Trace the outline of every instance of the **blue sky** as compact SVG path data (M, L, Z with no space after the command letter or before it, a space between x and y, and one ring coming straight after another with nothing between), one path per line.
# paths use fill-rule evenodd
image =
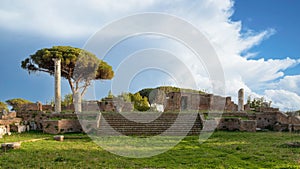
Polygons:
M141 1L137 0L118 1L114 0L104 0L100 1L90 0L81 3L77 1L32 1L2 0L0 4L0 44L1 62L0 71L2 75L0 86L0 101L19 97L34 101L49 102L53 97L53 77L43 73L29 74L20 68L20 62L38 49L58 45L68 45L82 48L88 39L97 31L112 21L122 17L142 12L161 12L177 16L186 20L194 25L205 34L215 48L223 67L226 80L226 94L236 98L237 89L243 87L248 95L255 97L263 96L268 100L272 100L274 106L279 107L283 110L300 110L300 88L299 61L300 51L299 47L300 21L300 2L296 0L253 0L249 1L239 0L234 1L226 0L189 1L183 0L170 1L152 0ZM197 79L198 89L204 89L209 91L210 87L208 75L203 73L203 69L195 64L189 52L166 39L148 38L147 42L142 38L133 38L117 46L105 60L116 69L121 60L137 50L153 47L174 51L173 47L184 63L190 66L193 73ZM167 75L151 70L136 77L129 88L132 93L142 88L166 84L171 86L173 82ZM96 98L98 99L107 94L110 87L111 82L97 82L95 86ZM63 94L70 93L69 85L63 80L62 87ZM115 54L119 57L108 57Z
M252 29L257 31L266 29L267 28L271 28L275 29L276 33L267 40L257 46L252 48L250 51L259 52L258 56L255 58L279 58L288 57L296 59L300 57L300 51L299 49L300 39L294 37L298 35L300 28L300 18L298 17L299 13L300 2L296 0L288 0L286 1L282 0L276 1L270 0L258 1L260 0L245 1L239 0L235 2L233 20L241 20L243 24L243 30ZM285 72L287 74L298 74L299 70L294 69L290 69Z

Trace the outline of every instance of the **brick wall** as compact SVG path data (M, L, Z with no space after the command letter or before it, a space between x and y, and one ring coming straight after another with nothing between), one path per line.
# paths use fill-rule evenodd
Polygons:
M273 129L273 127L278 121L277 117L277 113L272 112L268 113L266 112L264 113L256 113L256 117L257 125L258 128L267 129Z
M5 114L0 113L0 119L9 119L16 118L16 112L9 112Z
M242 131L255 132L256 130L257 123L256 120L241 120L241 125L239 130Z
M167 94L167 95L165 103L165 111L170 111L191 110L221 110L236 111L238 106L231 101L231 97L226 97L217 96L210 94L203 94L185 93L175 92L171 92Z
M224 119L220 119L217 129L219 130L236 131L241 131L256 132L256 128L257 124L255 120L242 120L239 118L222 118Z
M55 134L63 133L76 132L82 132L82 129L80 124L78 120L74 120L65 119L61 120L46 120L42 122L43 127L43 131L46 133Z

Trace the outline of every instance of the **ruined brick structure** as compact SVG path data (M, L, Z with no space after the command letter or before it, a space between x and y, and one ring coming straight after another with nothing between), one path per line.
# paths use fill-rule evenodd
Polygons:
M179 92L171 92L166 94L166 97L164 103L165 107L165 111L172 111L193 110L214 110L237 111L237 106L232 100L231 102L231 97L223 97L210 94L185 93Z
M231 99L231 97L223 97L210 94L187 93L181 92L172 92L164 94L159 93L158 97L154 96L149 100L164 106L164 113L155 120L147 124L140 123L125 119L117 112L128 112L135 120L144 118L148 115L155 115L159 112L146 112L142 116L133 111L133 104L125 102L117 98L112 99L106 98L100 101L94 101L82 102L82 107L83 113L79 117L83 125L82 127L78 121L78 117L75 113L63 114L54 114L48 112L53 112L53 107L49 105L42 105L38 103L24 105L17 113L13 112L8 114L0 114L0 125L5 125L9 128L16 123L22 123L29 126L30 130L42 130L45 132L54 134L70 132L100 132L106 128L108 124L113 126L118 131L127 135L156 135L171 127L179 112L182 111L188 111L185 113L196 113L195 119L188 119L179 124L183 127L178 126L178 130L182 129L188 124L193 124L190 134L199 134L205 122L208 126L216 124L216 130L245 131L255 132L258 128L262 130L267 129L277 131L300 131L300 117L295 115L287 114L281 112L276 108L272 108L268 103L262 106L252 110L248 104L239 109L244 111L239 111L238 106ZM73 111L75 106L71 105L63 108L63 111L69 110ZM176 135L183 132L175 130L172 132ZM246 113L249 109L253 113ZM20 131L21 127L14 130Z
M45 133L56 134L62 133L75 132L82 132L82 128L78 120L67 119L64 119L60 120L47 120L43 121L43 130Z
M27 111L25 112L32 111L51 111L51 113L54 109L55 108L51 105L42 105L42 103L38 102L36 103L31 103L19 105L21 106L18 108L19 113L20 112L22 112Z
M4 134L8 133L12 131L16 131L19 132L20 130L18 129L22 127L21 122L22 122L22 118L17 118L16 116L16 112L6 112L4 111L0 113L0 126L2 126L2 128L5 128L5 133L1 133L1 135ZM16 126L14 127L12 129L12 126ZM16 130L13 129L17 128L16 129Z
M237 131L242 131L255 132L256 130L257 125L255 120L242 120L239 118L224 118L220 119L217 129L220 130Z

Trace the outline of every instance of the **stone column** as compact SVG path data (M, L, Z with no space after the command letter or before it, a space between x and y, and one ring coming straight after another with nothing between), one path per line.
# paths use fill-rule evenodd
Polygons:
M55 64L55 69L54 73L55 81L55 113L60 113L61 111L61 59L56 59L57 58L53 59L53 60Z
M238 111L244 111L244 89L243 88L239 90L238 93Z
M76 113L78 113L82 112L81 97L81 95L79 91L77 91L77 92L73 94L74 104L74 108Z

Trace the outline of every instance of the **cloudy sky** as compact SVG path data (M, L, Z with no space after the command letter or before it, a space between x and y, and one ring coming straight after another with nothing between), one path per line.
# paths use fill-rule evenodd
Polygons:
M267 0L263 1L259 0L244 1L240 0L233 1L229 0L196 0L192 1L186 0L127 0L123 1L111 0L88 0L84 1L74 0L61 1L55 0L33 1L1 0L0 5L0 42L1 64L0 101L20 97L35 101L49 102L53 97L53 77L43 73L28 75L28 73L20 68L20 62L38 49L58 45L65 45L83 48L89 38L106 25L120 18L135 14L149 12L159 12L176 16L185 20L199 29L209 41L216 51L224 73L226 94L236 99L238 88L245 88L246 96L257 97L265 97L268 101L272 100L273 106L278 107L282 110L300 110L300 103L300 58L300 41L298 37L300 33L300 7L300 2L296 0ZM185 64L192 73L197 84L197 89L202 89L211 92L211 85L209 75L205 70L205 66L195 60L192 52L174 40L155 36L148 37L136 37L119 44L104 58L116 71L125 58L137 51L149 48L158 48L171 52ZM155 87L159 85L177 85L167 73L155 69L141 72L132 80L129 89L133 93L145 87ZM95 97L98 99L107 94L112 82L98 82L94 84ZM62 89L63 94L70 93L69 85L63 80ZM180 74L178 69L175 73ZM181 80L185 79L183 74Z

